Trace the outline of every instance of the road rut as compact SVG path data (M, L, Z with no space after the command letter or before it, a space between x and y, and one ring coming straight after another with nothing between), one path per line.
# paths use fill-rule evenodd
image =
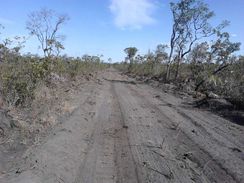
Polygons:
M94 83L81 98L84 102L71 117L56 129L56 134L61 133L59 129L67 129L62 131L62 135L49 136L41 146L32 150L33 153L29 156L29 165L35 161L35 170L28 168L19 175L5 179L11 182L45 182L92 183L147 183L180 182L184 183L197 182L218 182L223 183L244 182L244 130L243 126L236 125L212 113L194 108L181 99L144 84L137 84L126 76L122 75L112 68L100 75L103 79L101 84ZM58 141L58 146L53 147ZM85 100L88 96L90 101Z

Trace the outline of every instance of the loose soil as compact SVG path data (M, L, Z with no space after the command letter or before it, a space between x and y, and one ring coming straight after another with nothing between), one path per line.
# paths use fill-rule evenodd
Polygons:
M2 171L0 175L0 182L7 183L113 183L147 183L180 182L184 183L197 182L217 182L221 183L244 182L244 128L206 110L195 108L184 98L177 97L169 93L142 83L140 84L115 70L111 68L97 75L99 82L90 82L82 87L81 92L77 94L75 102L78 106L68 117L64 118L50 131L46 135L38 145L28 147L23 153L11 159L13 166L12 171ZM5 153L0 153L0 159L4 158Z

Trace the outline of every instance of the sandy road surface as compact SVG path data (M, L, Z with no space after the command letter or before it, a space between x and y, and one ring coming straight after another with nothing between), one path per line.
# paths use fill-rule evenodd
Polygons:
M88 85L81 96L77 97L77 102L79 106L68 119L58 125L40 146L30 149L25 155L25 161L21 165L21 173L1 178L0 182L41 183L45 182L52 183L143 183L180 182L184 183L197 182L218 182L223 183L244 182L244 127L236 125L212 113L192 108L187 102L168 94L143 84L136 84L114 70L110 69L101 75L102 82Z

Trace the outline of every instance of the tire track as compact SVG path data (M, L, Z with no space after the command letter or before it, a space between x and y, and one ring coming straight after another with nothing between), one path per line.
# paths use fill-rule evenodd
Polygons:
M176 154L183 154L184 156L184 152L190 152L195 151L195 153L187 154L184 158L189 160L197 164L201 172L201 176L205 172L210 182L214 181L221 182L241 182L243 179L243 175L240 170L240 169L244 168L236 162L243 163L239 156L229 153L230 151L226 145L229 144L228 139L224 139L220 138L218 134L212 134L216 137L214 139L207 130L200 123L200 121L195 121L195 119L193 123L191 117L184 113L183 115L179 108L174 109L175 107L172 108L171 105L167 106L160 107L156 106L152 100L148 100L149 98L139 92L137 87L130 86L126 85L127 88L131 90L133 96L138 98L138 101L141 101L141 105L145 106L149 109L153 109L155 112L155 116L164 119L162 123L163 127L161 127L162 131L168 133L166 129L170 125L175 124L171 130L177 132L177 137L179 138L179 142L175 141L170 142L173 146L180 142L185 145L185 151L180 148L173 153ZM169 110L174 116L174 118L170 119ZM193 168L194 173L197 175L199 170ZM182 124L177 125L177 119L180 119ZM227 150L222 151L222 156L220 152L223 148ZM194 125L197 130L190 130L194 127ZM203 137L202 140L198 136L200 135ZM219 151L214 153L214 149ZM212 148L209 144L213 144ZM193 124L191 126L189 122ZM197 123L196 127L194 123ZM206 168L210 170L206 171ZM200 128L197 126L200 125Z
M74 183L81 183L79 182L90 183L125 183L138 183L138 177L136 167L133 158L128 140L127 131L126 127L124 123L123 116L117 96L114 89L114 84L111 82L107 82L105 91L103 91L102 100L100 106L96 112L94 130L93 134L90 140L91 142L85 158L80 167L78 175Z

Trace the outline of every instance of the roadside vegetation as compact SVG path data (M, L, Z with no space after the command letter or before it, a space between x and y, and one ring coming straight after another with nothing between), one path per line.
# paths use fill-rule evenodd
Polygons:
M71 113L74 108L71 101L74 97L73 93L78 92L78 89L81 84L90 80L95 80L97 72L108 67L104 64L101 56L84 55L76 58L65 55L61 55L61 51L65 48L63 44L64 36L59 34L62 27L69 19L67 15L57 15L54 11L46 9L42 9L39 11L31 13L27 22L26 27L32 37L33 36L39 41L41 50L44 55L23 54L22 50L28 40L24 37L5 38L1 37L0 42L0 123L0 136L1 142L7 139L13 139L8 145L9 148L19 141L24 142L28 139L33 142L37 134L45 131L49 128L55 125L59 116ZM4 26L1 26L0 33L4 32Z
M206 104L206 99L212 98L217 99L224 99L230 104L228 109L232 109L239 110L244 108L244 56L237 56L237 52L240 48L240 43L236 42L232 42L230 34L224 30L229 25L229 21L224 21L218 25L214 26L210 25L210 20L214 16L214 12L209 9L208 5L199 0L180 0L179 2L170 4L173 17L172 32L170 39L169 38L170 45L158 44L154 51L149 51L144 55L139 55L137 47L129 47L124 49L126 56L124 62L114 64L114 66L125 73L135 77L140 80L155 80L162 84L171 84L179 91L183 91L200 99L199 105ZM60 34L62 27L70 20L67 15L59 15L54 11L47 9L41 9L40 11L32 12L28 17L26 24L26 28L31 36L35 37L39 44L42 55L23 54L22 50L28 40L24 37L4 38L0 36L0 117L6 116L10 119L11 123L1 123L0 130L1 134L6 134L7 128L25 126L29 131L36 132L59 115L55 113L54 109L60 112L62 107L67 109L67 104L64 100L69 96L69 91L75 90L82 80L92 80L97 81L95 77L97 72L108 67L103 61L101 56L84 55L76 58L61 54L65 47L63 43L65 36ZM4 30L4 26L0 24L0 35ZM113 59L109 58L107 62L111 63ZM50 117L42 117L46 115Z
M122 62L114 63L111 57L105 63L102 55L91 55L85 54L78 57L71 57L63 53L65 47L62 29L69 21L69 16L46 8L30 13L27 17L25 28L28 32L26 37L7 38L3 36L4 26L0 24L0 182L97 182L100 178L102 182L215 182L243 182L244 165L243 161L244 91L244 55L238 55L241 43L232 41L231 33L225 32L230 22L224 21L215 26L210 24L214 14L203 0L175 0L170 4L173 20L169 44L159 44L145 54L139 54L139 49L132 45L122 50L126 57ZM141 16L146 9L155 9L148 1L135 2L116 0L110 7L110 11L122 11L117 6L121 1L124 9L129 4L141 17L152 23L155 22L148 16ZM39 54L23 53L30 37L35 39L39 45ZM108 30L106 23L91 20L92 26L86 26L93 36L96 22L106 29L100 31ZM95 7L93 2L85 5L92 5L99 14L99 6ZM87 10L82 15L94 13ZM75 7L72 11L79 18ZM141 12L140 7L147 7ZM132 19L139 19L128 14ZM84 47L89 46L94 39ZM106 36L100 40L107 40ZM139 7L134 5L142 3Z
M169 40L170 45L161 45L156 46L155 51L149 51L144 55L140 55L136 54L138 49L134 47L129 47L124 50L126 55L125 61L121 63L116 63L115 67L124 72L139 79L149 80L150 79L159 81L162 83L168 83L176 86L177 90L184 91L196 96L201 96L202 104L204 104L207 98L224 99L231 103L235 109L244 109L244 57L236 55L240 48L240 42L232 42L230 34L224 30L230 23L226 20L216 26L210 24L211 19L215 15L204 2L199 0L182 0L176 3L170 3L171 10L173 18L172 34Z
M54 77L63 77L67 79L75 79L79 76L88 74L104 67L100 56L95 56L85 55L82 57L75 58L66 56L67 55L60 56L60 51L64 49L62 42L63 35L58 34L61 27L68 19L68 17L63 15L59 16L55 16L55 12L47 9L43 9L40 11L31 13L27 22L27 29L29 30L30 34L36 37L40 43L40 47L43 52L44 58L37 55L27 54L25 55L21 54L21 50L24 46L26 38L16 37L12 39L2 39L0 46L0 92L3 100L7 105L16 107L31 104L31 101L35 98L34 94L36 89L39 84L47 84ZM1 25L2 31L4 31L4 27Z

